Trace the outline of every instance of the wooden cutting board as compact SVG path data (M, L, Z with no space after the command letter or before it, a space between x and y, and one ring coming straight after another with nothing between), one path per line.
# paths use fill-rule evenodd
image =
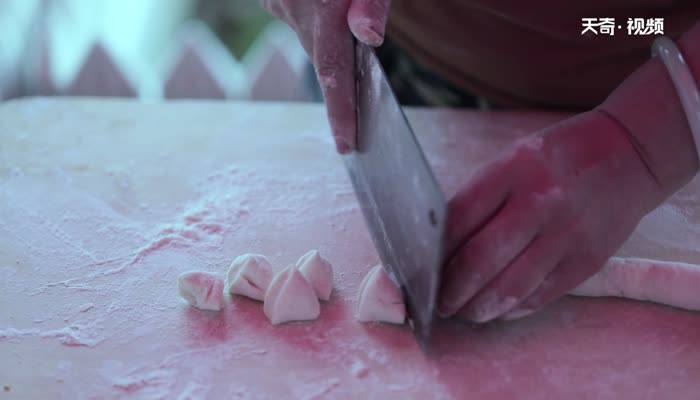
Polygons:
M321 105L231 102L181 102L153 104L122 100L36 98L0 104L0 398L242 398L246 399L313 398L636 399L651 398L700 399L700 314L652 304L612 299L564 299L525 320L479 326L443 320L437 324L435 355L425 358L407 327L357 323L353 318L356 292L362 276L378 261L339 156L335 154ZM335 290L317 322L270 326L258 301L227 297L225 310L217 314L191 309L176 293L176 276L194 268L224 274L233 258L245 252L264 253L279 270L315 247L335 265ZM412 109L407 113L448 196L469 178L475 167L511 141L563 117L556 114L502 113ZM696 181L646 218L619 254L700 263L700 186Z

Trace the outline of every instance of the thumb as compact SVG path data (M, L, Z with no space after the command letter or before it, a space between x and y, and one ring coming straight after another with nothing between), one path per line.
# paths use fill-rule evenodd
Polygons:
M391 0L353 0L348 11L347 17L349 28L357 39L366 44L377 47L383 43L385 31L385 27L388 17Z

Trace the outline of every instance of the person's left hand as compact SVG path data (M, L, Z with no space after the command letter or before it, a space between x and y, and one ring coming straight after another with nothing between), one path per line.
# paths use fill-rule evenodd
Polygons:
M624 129L604 112L592 111L566 120L532 136L519 141L499 158L483 167L467 185L449 203L447 234L447 259L437 312L445 317L457 314L475 322L485 322L496 318L511 319L526 315L559 297L599 270L605 262L629 236L641 218L661 202L657 181Z
M391 0L261 0L261 4L273 15L284 21L296 32L300 42L313 63L323 96L332 133L339 153L344 154L354 151L356 144L354 60L354 49L353 36L363 43L375 47L381 45L384 39L385 29L390 10Z

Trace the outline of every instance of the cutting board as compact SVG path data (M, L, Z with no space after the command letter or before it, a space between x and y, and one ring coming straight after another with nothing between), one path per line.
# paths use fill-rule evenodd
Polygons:
M357 323L354 318L355 297L362 277L378 261L339 156L334 153L322 105L231 102L141 103L127 100L35 98L0 104L0 398L220 398L273 399L360 398L589 399L700 398L700 314L652 304L614 299L564 299L524 320L475 325L453 321L437 322L434 355L425 357L407 327ZM176 275L195 268L224 275L232 259L245 252L265 253L278 271L310 249L318 249L335 267L334 292L317 321L271 326L264 316L261 302L227 297L221 313L204 312L189 307L177 294ZM561 114L484 112L410 109L407 113L448 197L466 182L476 167L515 139L565 117ZM645 219L619 255L700 263L700 184L694 182Z

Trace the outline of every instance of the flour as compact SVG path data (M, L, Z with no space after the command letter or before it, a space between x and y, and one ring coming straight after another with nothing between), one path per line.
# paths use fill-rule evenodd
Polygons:
M59 287L90 288L82 284L75 283L93 280L124 272L128 268L137 264L147 257L166 248L184 248L202 245L214 247L220 245L223 235L235 227L237 223L248 216L249 211L244 204L245 193L233 191L226 192L212 191L184 207L174 222L160 224L150 235L144 237L140 234L133 234L123 238L125 232L136 231L136 226L122 218L106 220L103 212L93 219L108 225L110 231L104 233L118 238L115 243L128 245L135 238L146 242L132 252L118 256L100 260L95 255L82 251L84 255L89 257L94 261L77 268L112 266L114 268L101 268L97 271L76 277L47 283L39 291L43 292L46 288ZM61 237L61 241L74 248L76 241L64 233L63 229L53 228L54 232ZM80 220L83 221L89 215L84 208ZM80 207L80 203L70 205L71 208ZM102 207L91 212L100 213ZM109 215L114 213L114 209L110 211ZM96 230L106 230L102 227ZM133 239L125 241L128 237ZM123 248L127 246L117 246Z
M30 329L22 329L8 328L0 331L0 341L31 337L42 338L57 338L59 342L63 345L71 347L81 346L88 347L94 347L104 340L97 332L95 327L77 324L62 328L50 330Z
M340 385L340 380L336 378L331 378L320 381L322 382L304 383L300 383L299 388L295 388L294 392L297 396L296 397L306 400L313 400L325 398L332 390Z
M360 360L355 360L351 365L350 369L352 374L356 377L361 379L367 377L369 373L369 371L365 364Z
M144 374L134 375L116 379L112 386L128 393L134 393L138 392L141 396L160 396L167 395L171 386L175 384L175 371L167 369L157 369Z

